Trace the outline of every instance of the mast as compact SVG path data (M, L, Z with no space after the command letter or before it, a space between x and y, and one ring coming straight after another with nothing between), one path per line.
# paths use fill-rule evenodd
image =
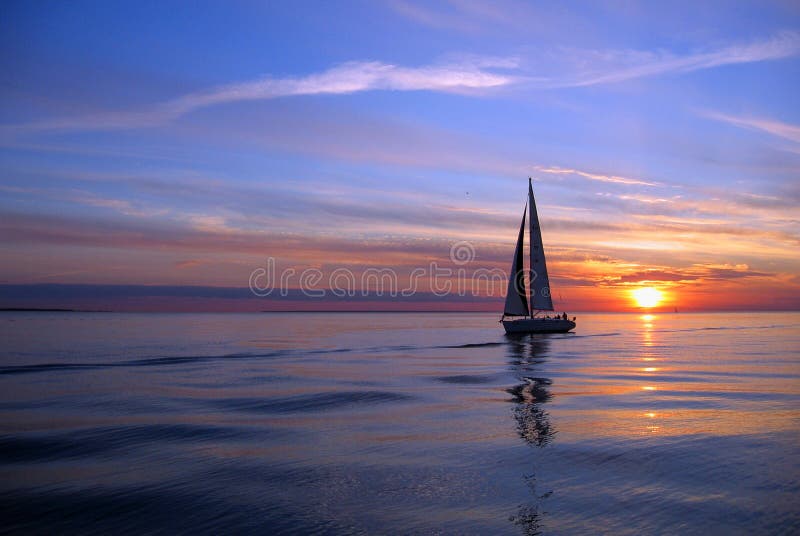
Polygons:
M550 293L549 281L541 233L532 186L532 179L529 177L528 207L530 211L529 223L530 251L530 311L539 310L550 311L554 310Z
M523 253L524 240L525 220L528 206L524 209L510 274L504 310L504 315L515 316L528 316L530 313L526 296L524 276Z

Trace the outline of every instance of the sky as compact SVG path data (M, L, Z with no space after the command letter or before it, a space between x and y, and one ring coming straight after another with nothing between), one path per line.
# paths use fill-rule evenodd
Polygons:
M506 283L491 278L509 270L529 177L533 178L555 305L559 311L637 311L630 291L647 286L663 291L662 309L682 311L800 309L800 98L800 5L796 2L560 2L387 0L371 2L3 2L0 14L0 307L65 307L122 310L247 311L289 309L501 310Z

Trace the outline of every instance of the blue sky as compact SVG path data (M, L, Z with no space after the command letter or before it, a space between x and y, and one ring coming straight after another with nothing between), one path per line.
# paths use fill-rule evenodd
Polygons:
M475 244L480 266L507 268L528 176L533 176L554 278L579 307L610 306L628 286L655 285L673 292L674 302L744 308L772 300L779 308L800 305L797 207L800 177L800 7L795 3L488 2L459 0L446 2L7 2L1 18L0 200L0 282L13 285L41 283L89 284L247 286L248 275L270 255L282 266L360 267L387 266L402 271L433 259L447 259L450 243L465 239Z

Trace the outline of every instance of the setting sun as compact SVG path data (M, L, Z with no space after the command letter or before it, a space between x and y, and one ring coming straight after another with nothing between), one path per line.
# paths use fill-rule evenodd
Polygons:
M656 306L663 300L663 293L657 289L652 287L645 287L641 288L638 288L632 291L632 296L638 307L647 308L651 308Z

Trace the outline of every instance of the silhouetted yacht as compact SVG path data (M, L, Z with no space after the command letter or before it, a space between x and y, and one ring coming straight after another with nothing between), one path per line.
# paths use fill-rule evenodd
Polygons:
M529 180L528 202L523 214L510 275L503 315L501 321L507 333L562 333L570 331L576 327L574 319L570 321L565 312L561 315L551 315L546 313L554 311L551 295L542 239L533 192L531 179ZM526 293L523 260L523 254L526 214L529 210L530 264L530 302Z

